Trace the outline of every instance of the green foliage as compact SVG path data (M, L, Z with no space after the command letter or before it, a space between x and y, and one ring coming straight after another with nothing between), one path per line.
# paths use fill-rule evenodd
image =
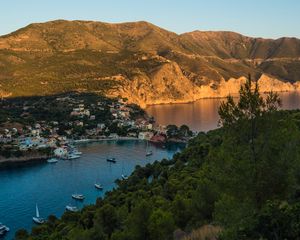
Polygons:
M147 240L172 239L174 230L179 229L188 232L208 224L215 224L222 230L219 238L224 239L296 239L300 234L299 192L300 186L300 158L299 154L300 124L300 111L276 111L279 104L279 100L276 94L270 93L266 99L261 98L258 92L258 85L252 86L250 79L241 89L241 98L237 104L229 97L227 102L221 105L220 113L222 128L205 133L201 133L189 142L188 147L180 153L174 155L173 159L157 161L144 167L137 166L127 181L117 181L118 187L114 190L107 193L103 199L98 199L95 206L86 207L79 213L65 213L60 220L53 219L43 226L33 229L31 236L32 240L53 239L82 239ZM169 126L169 130L177 129L173 126Z

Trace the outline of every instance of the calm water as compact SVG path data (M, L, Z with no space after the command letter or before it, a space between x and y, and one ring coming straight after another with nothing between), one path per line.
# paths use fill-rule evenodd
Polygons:
M154 154L151 157L145 158L146 148L146 143L142 141L107 141L103 142L79 146L79 150L83 152L82 158L72 161L61 161L56 164L52 165L46 163L14 169L4 169L0 170L0 182L1 186L0 197L0 221L6 224L11 228L11 232L6 236L6 239L12 239L16 230L22 228L30 229L32 225L32 217L35 213L35 203L38 203L40 212L43 218L53 214L59 217L64 211L66 205L71 204L81 208L83 204L95 203L96 198L103 195L105 191L111 190L115 186L114 181L123 174L130 175L136 164L143 165L164 158L171 158L174 153L181 150L178 145L173 145L169 148L164 149L152 146ZM225 99L203 99L194 103L170 105L162 105L152 106L147 109L147 112L155 117L158 123L165 125L172 124L180 125L185 124L189 125L191 129L198 131L206 131L217 127L218 117L217 110L221 102ZM280 96L282 100L284 109L293 109L300 108L300 92L294 92L292 93L281 93ZM71 193L83 193L86 197L83 203L79 203L71 199ZM104 190L100 191L94 188L94 184L97 179L104 186ZM118 163L112 164L106 162L106 157L116 157Z
M136 165L145 165L150 162L164 158L171 158L175 152L180 151L183 146L173 145L164 149L152 146L153 155L149 157L145 158L146 148L146 143L142 141L126 141L107 141L79 146L79 150L83 152L82 158L71 161L61 161L56 164L40 164L14 169L4 169L0 170L0 182L1 186L0 197L0 221L7 225L11 228L11 232L6 236L6 239L12 239L16 230L22 228L30 229L32 225L32 216L35 215L35 203L38 203L41 216L46 218L48 215L53 214L59 217L64 211L66 205L71 204L81 208L83 204L95 203L96 198L103 195L105 191L110 190L115 186L114 181L123 174L130 175ZM83 193L86 197L83 203L79 203L71 199L71 193ZM94 188L94 184L97 179L104 186L104 190L100 191ZM109 157L116 157L117 164L108 163L105 159Z
M178 126L185 124L189 126L192 130L197 131L206 131L217 128L219 118L218 113L218 108L224 99L201 99L193 103L179 104L175 104L157 105L148 107L146 111L155 118L158 123L163 125L174 124ZM285 92L283 93L279 93L280 97L282 100L282 109L296 109L300 108L300 92Z

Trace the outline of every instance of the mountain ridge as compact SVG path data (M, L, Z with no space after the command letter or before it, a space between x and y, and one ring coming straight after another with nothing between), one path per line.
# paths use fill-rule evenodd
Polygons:
M275 39L254 38L228 31L196 31L179 34L161 28L145 21L120 23L107 23L92 21L80 21L55 20L43 23L33 23L9 34L0 37L0 96L24 96L42 94L50 94L71 91L97 92L110 96L121 96L144 107L150 104L181 102L187 102L206 97L223 97L228 94L236 92L242 80L250 73L257 80L261 79L262 89L276 91L297 90L300 85L300 39L294 38L284 38ZM278 85L278 81L284 83Z

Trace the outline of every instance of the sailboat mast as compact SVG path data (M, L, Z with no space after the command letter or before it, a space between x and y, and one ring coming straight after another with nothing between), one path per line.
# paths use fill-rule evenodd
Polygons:
M36 217L39 218L40 217L38 207L37 203L36 205Z

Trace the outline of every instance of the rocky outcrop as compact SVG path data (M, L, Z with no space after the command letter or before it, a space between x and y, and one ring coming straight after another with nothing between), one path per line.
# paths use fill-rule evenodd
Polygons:
M246 77L235 78L231 78L228 80L222 79L218 84L212 79L209 84L200 86L193 84L191 80L184 76L180 68L177 63L170 62L152 72L149 76L140 74L142 75L137 76L132 80L121 78L119 80L124 83L120 89L110 94L113 96L120 96L127 98L129 102L138 104L144 108L150 105L176 103L185 103L194 101L205 98L223 98L229 95L236 95L239 93L240 87L246 81ZM263 74L258 80L260 92L283 92L300 90L300 81L293 84L281 81L271 76Z

